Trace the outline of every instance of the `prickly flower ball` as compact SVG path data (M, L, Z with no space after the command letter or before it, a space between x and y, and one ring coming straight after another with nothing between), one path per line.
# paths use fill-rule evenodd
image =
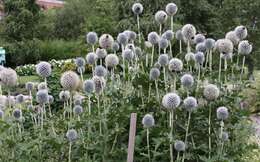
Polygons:
M128 38L127 34L123 33L119 33L117 37L117 42L122 45L126 45L128 42Z
M105 63L107 67L111 68L116 67L119 63L119 59L117 55L113 54L111 54L107 55L107 57L105 59Z
M106 49L102 49L98 48L96 50L96 54L97 58L102 59L106 57L107 56L107 52Z
M173 72L178 72L182 71L183 67L183 64L181 60L177 58L172 58L169 63L168 66L169 70Z
M194 38L194 40L196 44L201 43L205 41L205 36L202 34L196 34Z
M246 40L242 41L241 41L238 46L238 53L244 55L249 55L252 51L252 45Z
M25 98L23 94L20 94L16 96L16 103L20 104L24 102Z
M61 77L60 82L62 86L65 90L69 90L70 91L75 90L78 86L80 82L79 76L74 72L72 71L66 71L68 72L64 72Z
M197 52L195 55L195 61L199 64L201 65L201 63L202 65L205 60L205 57L203 52Z
M177 5L174 3L169 3L167 4L165 9L167 13L169 16L173 16L177 13L178 9Z
M212 84L207 84L209 85L205 86L203 93L203 94L206 99L211 101L215 100L219 97L220 93L220 92L217 86Z
M162 38L167 39L169 41L171 41L174 37L174 32L172 30L168 30L162 34Z
M184 61L190 62L191 61L195 61L195 54L191 52L190 52L186 54L184 59L186 60Z
M196 48L196 52L206 52L207 49L205 45L205 42L200 42L202 43L198 43L195 48Z
M158 43L160 38L158 34L155 32L150 32L148 35L148 41L153 45L154 45Z
M93 76L92 81L93 79L94 85L94 89L95 93L99 94L102 93L102 92L104 89L106 85L106 82L104 78L102 77L97 76Z
M59 94L59 99L62 101L68 101L70 97L70 92L68 91L61 91Z
M191 24L187 24L183 26L182 29L182 34L185 39L189 41L193 40L195 36L196 32L196 28Z
M167 54L161 54L158 59L158 63L162 66L164 66L168 65L169 61L169 58Z
M37 87L38 90L43 90L43 89L47 90L48 88L46 82L42 82L38 84Z
M96 44L98 40L98 36L97 33L93 32L89 32L88 34L87 32L86 39L87 43L91 44L92 45Z
M85 80L83 84L83 91L88 94L90 94L94 92L95 85L93 80Z
M188 74L184 74L181 78L181 83L184 87L188 88L192 87L194 83L194 79L192 75Z
M230 40L233 44L233 45L237 45L239 42L240 41L235 32L236 31L232 31L228 32L225 36L225 38Z
M97 59L97 55L95 53L91 52L86 55L87 64L93 65L93 63L94 65Z
M185 98L183 102L185 110L189 111L190 112L196 110L196 109L198 105L196 98L192 97L188 97L186 98Z
M16 108L13 112L13 117L18 120L22 118L22 111L20 109Z
M179 140L178 140L174 143L174 147L177 152L185 151L185 143L183 141Z
M216 43L216 47L219 52L225 54L229 53L233 53L233 43L228 39L219 39Z
M238 26L235 28L235 32L237 36L240 40L242 40L246 38L248 33L247 30L248 29L244 26Z
M71 142L75 141L78 137L77 131L75 129L71 129L67 131L66 136L69 142Z
M0 71L0 84L6 86L15 86L17 83L17 79L18 79L16 71L12 70L14 69L8 68L6 68Z
M38 90L38 92L36 94L36 101L40 104L44 104L48 103L49 95L48 96L48 91L46 90Z
M152 68L150 71L150 75L149 76L150 80L152 80L153 81L158 79L160 75L160 73L159 69L155 68Z
M25 89L28 91L32 91L34 88L34 83L32 82L27 82L25 85Z
M132 10L134 14L138 15L142 14L143 10L143 5L140 3L134 3L132 6Z
M182 30L177 30L175 34L176 39L180 41L183 40L184 37L182 33Z
M112 36L108 34L103 34L99 39L99 44L101 48L106 49L111 49L114 42L114 40Z
M106 68L101 65L99 65L95 67L94 74L97 76L101 77L105 77L107 75L107 71Z
M226 120L227 119L229 115L228 110L226 107L222 106L223 107L219 107L217 110L217 118L220 120Z
M76 63L77 67L81 67L85 66L86 62L84 58L80 57L77 57L75 60L75 65Z
M122 33L126 34L128 41L132 41L131 42L135 40L137 36L135 32L133 31L127 30Z
M159 11L157 11L155 15L155 21L160 24L162 24L166 22L168 15L167 17L167 13L161 10Z
M120 48L119 44L116 42L115 41L112 45L112 50L115 52L119 50Z
M51 66L52 65L47 62L43 61L39 63L36 65L36 71L38 75L44 78L46 78L51 75L52 70Z
M134 58L134 54L132 50L128 49L125 49L122 54L122 56L125 60L130 61Z
M159 41L159 45L160 49L166 49L168 46L168 40L164 38L160 38Z
M215 46L215 40L211 38L207 38L205 41L205 45L206 49L208 49L209 50L214 48Z
M143 123L144 128L150 128L154 126L155 125L155 121L153 116L149 114L147 114L143 117L142 121L142 125Z
M181 101L180 96L175 93L169 93L167 94L163 97L162 102L163 107L169 110L173 110L175 109L180 105Z
M75 115L79 115L83 113L83 109L82 106L78 105L76 105L75 107L74 105L73 112Z

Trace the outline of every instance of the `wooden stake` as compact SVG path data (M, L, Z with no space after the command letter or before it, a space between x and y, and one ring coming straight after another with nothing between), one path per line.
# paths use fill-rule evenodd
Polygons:
M127 162L133 162L134 156L134 150L135 142L136 126L137 114L135 113L131 113L130 126L129 135L128 150Z

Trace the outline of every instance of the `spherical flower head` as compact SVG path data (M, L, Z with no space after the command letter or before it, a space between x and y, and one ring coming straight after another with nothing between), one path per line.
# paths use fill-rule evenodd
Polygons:
M194 79L192 75L188 74L184 74L181 78L181 83L184 87L188 88L192 87L194 83Z
M149 114L147 114L143 117L142 121L142 125L143 123L144 128L150 128L154 126L155 125L155 121L153 116Z
M70 92L68 91L61 91L59 94L59 98L61 101L65 101L64 102L69 100L70 96Z
M97 48L96 50L96 54L97 58L102 59L106 57L107 55L107 53L106 49Z
M207 38L205 41L205 45L206 49L208 49L209 50L214 48L215 46L215 40L211 38Z
M16 71L12 70L14 69L8 68L6 68L0 71L0 84L6 86L16 86L17 84L17 79L18 79Z
M83 109L82 106L78 105L76 105L75 107L74 105L73 112L75 115L79 115L83 113Z
M22 111L20 109L16 108L13 112L13 117L17 120L21 119L22 117Z
M219 107L217 110L217 118L220 120L226 120L228 118L229 114L228 109L227 108L222 106L223 107Z
M203 52L197 52L195 55L195 61L199 64L203 64L204 60L205 62L205 57Z
M97 59L97 55L95 53L91 52L87 54L86 57L87 64L94 65Z
M78 86L80 82L79 76L74 72L72 71L66 71L68 72L64 72L61 77L60 82L62 86L65 90L75 90Z
M78 137L77 131L75 129L71 129L67 131L66 136L68 141L71 142L75 141Z
M24 102L25 99L23 94L20 94L16 96L16 103L20 104Z
M198 43L196 46L196 52L206 52L207 49L204 42L200 42L202 43Z
M209 85L205 86L203 93L203 94L206 99L211 101L215 100L219 97L220 93L220 92L217 86L212 84L207 84Z
M38 75L44 78L46 78L50 76L52 71L51 64L50 64L47 62L43 61L39 63L36 65L36 71Z
M75 106L77 105L81 105L82 103L82 99L80 98L76 98L76 100L75 98L73 102Z
M178 72L182 71L183 67L183 64L181 60L177 58L172 58L169 63L168 66L169 70L174 72Z
M246 40L242 41L241 41L238 46L238 53L244 55L249 55L252 51L252 45Z
M168 40L164 38L160 38L159 41L159 45L160 49L166 49L168 46Z
M125 49L122 54L122 56L125 60L130 61L134 58L134 54L132 50L128 49Z
M174 32L172 30L168 30L162 34L162 38L167 39L169 41L171 41L174 37Z
M117 37L117 42L122 45L126 45L128 42L128 36L124 33L119 33Z
M99 39L99 43L100 47L104 49L108 49L112 48L112 46L114 42L114 40L112 36L108 34L103 34Z
M32 82L27 82L25 85L26 90L31 91L34 89L34 83Z
M191 61L195 61L195 54L191 52L190 52L186 54L185 57L185 61L190 62Z
M136 39L137 35L134 31L127 30L123 32L123 33L127 35L128 39L128 41L134 41Z
M104 89L106 85L105 79L102 77L97 76L93 76L92 81L93 79L94 85L94 89L95 93L100 94L101 94Z
M38 92L36 94L36 100L39 104L43 104L48 103L49 95L48 96L48 91L46 90L38 90Z
M188 98L184 99L183 104L184 102L184 107L187 111L191 112L195 110L196 110L196 109L198 105L196 98L192 97L186 97Z
M43 89L47 90L48 88L46 83L44 82L42 82L38 84L37 87L38 90L45 90Z
M132 10L134 14L138 15L142 14L143 10L143 5L140 3L134 3L132 6Z
M183 33L182 35L182 30L177 30L175 34L176 39L180 41L182 41L184 38Z
M233 43L228 39L219 39L216 43L216 47L219 52L224 54L229 53L233 53Z
M150 71L150 75L149 76L150 80L152 80L153 81L158 79L160 75L160 73L159 69L155 68L152 68Z
M107 55L107 57L105 59L105 63L107 67L112 68L116 67L119 63L119 59L117 55L113 54L111 54Z
M167 18L168 18L167 13L162 10L158 11L157 11L155 15L155 21L160 24L162 24L166 22Z
M222 140L224 141L228 141L229 140L229 136L228 132L222 132Z
M205 41L205 36L202 34L196 34L194 38L194 41L196 44L201 43Z
M235 32L237 36L240 40L242 40L246 38L248 34L247 29L245 26L238 26L235 28Z
M194 39L196 32L196 28L191 24L187 24L183 26L182 29L182 34L185 39L190 41Z
M0 118L1 120L4 116L4 112L1 108L0 110Z
M166 6L165 10L169 16L173 16L177 13L178 9L177 5L174 3L168 3Z
M52 95L48 95L48 103L51 104L54 102L54 97Z
M92 45L96 44L98 40L98 36L97 33L93 32L89 32L88 34L87 32L86 39L87 43L91 44Z
M107 75L107 71L106 68L105 68L101 65L99 65L95 67L94 74L97 76L101 77L105 77Z
M34 107L32 104L28 104L30 105L27 105L27 109L30 111L33 111Z
M230 40L233 44L233 45L237 45L239 42L240 41L235 32L236 31L231 31L227 33L226 32L225 38Z
M178 140L174 143L174 147L177 152L185 151L185 143L183 141L179 140Z
M169 61L169 58L167 54L161 54L158 58L158 62L161 66L165 66L168 65Z
M112 46L112 50L115 52L119 50L120 47L118 43L117 42L113 42Z
M135 45L131 43L129 44L127 44L125 48L126 49L130 49L132 51L136 50L135 49Z
M173 110L175 109L180 105L181 101L180 96L175 93L169 93L165 95L162 100L162 104L164 107L165 108L169 110Z
M155 32L150 32L148 35L148 41L153 45L154 45L158 43L160 38L158 34Z
M140 57L142 54L142 49L139 47L135 47L134 51L135 55L136 56Z
M77 67L80 67L85 66L86 62L84 58L80 57L77 57L75 60L75 65L76 63Z

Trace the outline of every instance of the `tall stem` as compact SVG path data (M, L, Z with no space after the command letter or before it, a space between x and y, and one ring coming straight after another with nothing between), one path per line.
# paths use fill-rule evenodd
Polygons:
M171 21L171 29L173 32L173 16L170 17Z
M137 21L138 29L138 33L139 45L141 45L141 38L140 25L140 19L138 13L137 15Z
M72 142L69 142L69 154L68 161L71 162L71 154Z
M160 100L158 86L158 80L156 78L155 82L156 90L157 101L159 102Z
M210 50L209 53L209 61L210 73L212 70L212 50Z
M163 68L164 79L165 91L166 93L167 91L168 87L167 89L167 83L166 70L165 65Z
M181 54L182 52L182 42L183 41L179 40L179 48Z
M169 120L170 124L170 154L171 162L175 161L173 159L173 126L174 114L172 109L170 112L170 116Z
M147 144L148 152L148 156L149 162L151 162L150 148L149 141L149 128L147 128Z
M211 157L211 107L210 105L209 110L208 125L208 138L209 152L209 160Z
M221 67L222 63L221 60L222 62L221 55L220 53L219 60L219 71L218 80L220 84L221 80Z
M244 72L245 58L245 56L243 56L242 68L241 71L240 78L240 82L241 84L243 74Z
M152 68L153 64L154 52L154 45L152 45L152 50L151 61L151 65L150 65Z
M186 128L185 141L185 148L187 146L187 142L189 130L190 123L191 117L191 111L189 111L188 114L188 120ZM184 162L185 158L185 151L183 154L182 162Z

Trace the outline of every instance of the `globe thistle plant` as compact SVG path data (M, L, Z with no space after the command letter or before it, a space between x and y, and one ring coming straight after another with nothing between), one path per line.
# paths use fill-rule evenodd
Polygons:
M182 30L177 30L175 34L176 39L179 41L179 50L181 54L182 52L182 42L184 38L183 33L182 35Z
M233 44L233 45L237 45L239 42L240 41L235 32L236 31L231 31L227 33L226 32L225 38L230 40Z
M117 42L123 46L125 46L128 42L128 35L124 33L119 33L117 37Z
M190 52L190 46L191 42L194 38L196 33L196 29L193 25L189 24L187 24L183 26L182 29L182 34L184 38L187 42L187 52Z
M246 27L241 25L242 26L237 26L234 31L235 31L236 34L239 39L242 40L246 38L248 33L247 30L247 28Z
M175 93L169 93L165 95L162 100L162 104L165 109L166 107L166 109L171 111L174 110L180 105L181 101L180 96Z
M143 10L143 7L141 3L134 3L132 7L133 14L134 13L137 17L138 32L139 44L141 44L141 40L140 25L140 19L139 21L140 17L139 15L142 14Z
M169 62L168 67L170 71L175 72L179 72L183 70L183 64L181 60L177 58L172 58Z
M42 82L38 84L37 87L38 90L48 90L48 88L46 82Z
M83 113L83 109L82 106L78 105L75 105L73 109L73 113L78 116L79 115Z
M16 109L13 110L13 116L16 120L20 120L22 117L22 113L21 109L16 108Z
M244 71L245 60L245 56L250 54L252 51L252 45L246 40L242 41L241 41L238 46L238 53L243 55L242 68L241 67L240 81L241 83L243 73ZM237 66L239 62L239 55L237 58Z
M164 24L167 20L168 17L166 12L165 12L161 10L159 12L158 10L155 14L155 20L160 26L159 33L160 37L162 33L162 24Z
M36 94L36 100L38 103L43 105L44 104L48 103L48 101L49 97L48 92L47 90L38 90L38 92Z
M196 34L194 38L194 42L197 44L202 43L205 41L205 36L202 34Z
M87 64L94 65L97 59L97 55L95 53L91 52L92 53L88 53L86 56L86 58Z
M94 75L95 74L97 76L101 77L105 77L107 75L107 71L106 68L101 65L99 65L95 67Z
M51 64L50 64L47 62L43 61L39 63L36 65L36 71L38 75L44 78L46 78L50 76L52 71Z
M70 92L68 91L61 91L59 94L59 99L64 102L68 101L70 98Z
M217 118L220 120L226 120L227 119L229 115L228 110L227 108L222 106L223 107L219 107L217 110Z
M168 45L168 40L164 38L160 38L159 41L158 45L159 43L159 49L160 47L159 52L159 56L160 54L160 49L163 49L165 54L166 52L166 48L167 48L169 44Z
M212 101L216 100L219 96L220 94L220 92L217 86L212 84L207 84L209 85L205 86L203 93L204 96L207 100Z
M0 71L0 84L3 86L12 87L17 85L18 76L17 75L16 71L12 70L14 69L8 68L6 68Z
M101 48L106 49L111 49L114 42L114 40L112 36L108 34L103 34L99 39L99 44Z
M207 50L204 42L200 43L198 43L195 48L196 48L196 52L201 52L205 53L206 51Z
M60 83L65 90L73 91L74 90L79 86L80 81L79 77L75 72L71 71L66 71L68 72L64 72L61 77L60 79Z
M119 59L117 55L113 54L109 54L105 59L105 63L107 67L112 68L116 67L119 63Z
M116 53L120 48L119 44L116 42L115 41L112 45L112 49L114 52L115 55Z
M86 63L85 59L81 57L77 57L75 60L75 65L76 63L77 67L81 67L86 65Z
M158 79L160 75L160 73L159 69L155 68L152 68L150 71L150 75L149 76L150 80L155 81L156 91L157 100L159 101L159 97L158 86ZM149 93L150 91L150 85L149 87ZM149 95L150 97L150 94Z
M23 103L25 99L23 94L20 94L16 96L16 103L21 104Z
M27 82L25 85L25 89L29 91L30 93L34 88L34 83L32 82Z
M194 83L194 79L192 75L188 74L184 74L181 78L181 83L184 87L188 89L192 87Z
M185 147L186 147L184 142L180 140L177 140L176 142L175 140L174 147L177 152L177 159L175 160L179 161L180 159L180 152L184 152L185 151Z
M97 33L93 32L89 32L88 34L87 32L86 39L87 43L92 44L90 45L95 45L96 44L98 40L98 36Z
M102 77L96 76L95 75L92 79L94 83L94 89L95 93L100 94L102 93L106 85L105 79Z
M67 131L66 135L67 139L69 142L69 155L68 159L70 159L67 161L71 162L71 156L72 142L76 141L78 137L77 131L75 129L71 129Z

